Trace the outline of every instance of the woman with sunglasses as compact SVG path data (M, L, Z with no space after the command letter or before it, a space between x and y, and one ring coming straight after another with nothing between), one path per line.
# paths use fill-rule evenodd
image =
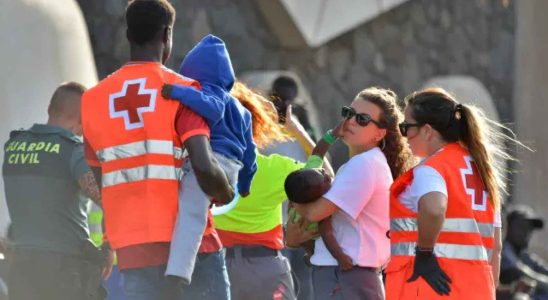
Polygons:
M423 158L420 164L397 179L391 187L390 219L392 256L386 272L387 299L495 299L495 287L498 280L501 244L500 215L494 212L500 211L500 191L505 189L495 155L505 159L509 157L495 142L502 135L494 131L502 126L484 117L480 110L472 106L460 104L443 89L431 88L411 94L406 100L405 121L399 125L402 135L407 137L409 145L415 156Z
M316 222L331 217L334 235L344 253L352 259L353 267L347 271L341 271L337 266L337 261L330 253L321 239L316 240L314 255L310 258L313 265L313 282L315 299L384 299L384 290L380 270L387 262L390 255L389 240L387 234L389 227L389 187L394 178L404 173L408 167L412 156L398 129L398 123L404 118L396 105L397 98L394 92L380 88L369 88L360 92L349 106L342 108L342 114L345 119L344 129L341 138L348 147L350 160L340 168L329 191L318 200L305 204L295 204L297 211L310 221ZM335 138L329 130L323 138L334 143Z

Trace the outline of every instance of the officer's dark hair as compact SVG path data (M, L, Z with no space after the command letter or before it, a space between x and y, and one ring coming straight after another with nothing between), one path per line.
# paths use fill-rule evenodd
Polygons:
M68 97L68 94L75 94L80 96L86 91L86 87L80 83L74 82L66 82L59 85L52 95L48 109L48 114L53 117L57 117L68 113L72 115L75 107L79 112L80 106L80 97L76 98L72 97ZM73 104L79 104L76 106Z
M133 0L128 3L126 11L127 36L130 42L140 45L148 43L158 37L158 34L167 28L173 26L176 13L172 5L166 0Z

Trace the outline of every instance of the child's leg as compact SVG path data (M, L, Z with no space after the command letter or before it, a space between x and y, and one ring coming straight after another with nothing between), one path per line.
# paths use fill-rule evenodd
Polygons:
M196 176L191 167L190 162L186 162L184 168L185 172L179 190L179 208L176 222L171 243L169 259L166 271L166 275L174 275L182 278L185 283L190 283L198 251L207 222L207 215L210 204L209 198L201 189L198 184Z
M200 189L196 176L192 169L189 160L184 167L185 174L181 183L179 191L179 210L173 234L170 250L170 254L166 274L181 277L185 283L190 283L195 264L197 254L207 222L207 216L210 204L210 198ZM224 170L231 185L235 185L241 165L239 162L231 160L220 154L214 153L220 166Z
M323 240L326 247L332 256L338 261L340 269L343 271L347 271L351 269L354 265L352 259L347 255L344 252L337 241L334 234L332 226L331 217L329 217L319 222L319 229L321 237Z
M230 184L234 187L237 182L239 172L242 168L242 164L238 161L230 159L223 155L218 153L214 153L215 156L219 164L225 173Z

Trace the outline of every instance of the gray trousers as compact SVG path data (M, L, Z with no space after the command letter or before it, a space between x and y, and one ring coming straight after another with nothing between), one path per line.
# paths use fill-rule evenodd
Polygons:
M183 167L184 175L180 185L178 201L179 207L178 214L172 238L168 263L165 274L180 277L185 283L190 284L199 248L207 222L207 215L211 202L208 196L201 190L189 159ZM214 153L217 160L227 176L229 183L233 186L236 184L239 171L242 167L241 163L237 161L229 159L222 154Z
M232 256L227 255L226 260L227 268L229 276L231 293L231 298L235 300L264 300L268 299L283 300L294 300L296 299L290 265L288 259L279 253L277 256L252 257L243 257L240 246L231 247L235 255Z
M285 248L283 251L284 256L288 258L290 263L294 281L296 286L296 292L298 300L312 300L314 299L312 279L312 267L306 264L304 258L305 252L304 248L299 248L293 249Z
M385 294L381 273L370 269L365 268L355 267L348 271L343 272L336 266L314 266L312 274L315 300L385 300Z

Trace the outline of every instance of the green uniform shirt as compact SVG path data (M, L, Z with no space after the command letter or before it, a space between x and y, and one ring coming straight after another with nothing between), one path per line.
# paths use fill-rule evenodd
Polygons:
M16 248L27 248L47 250L71 254L79 254L82 239L89 239L89 234L85 206L87 199L82 196L79 191L78 180L84 173L91 170L84 158L82 141L66 129L54 126L35 124L31 129L24 131L14 131L4 148L3 174L7 204L12 224L14 244Z

